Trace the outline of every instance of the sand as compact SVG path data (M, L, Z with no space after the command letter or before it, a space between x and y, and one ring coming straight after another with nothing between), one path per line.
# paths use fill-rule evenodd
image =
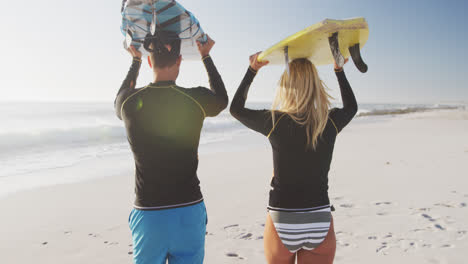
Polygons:
M334 214L338 243L335 263L442 263L459 264L466 263L466 251L468 244L468 112L460 110L445 110L394 116L358 118L338 136L330 175L330 197L337 210ZM131 155L124 156L105 158L82 164L80 168L61 168L50 172L65 176L75 173L99 172L107 176L82 182L45 187L20 192L0 198L0 263L131 263L132 257L131 237L127 222L133 199L133 168ZM225 144L237 147L219 152L207 151L201 154L199 172L209 216L205 263L264 263L262 239L270 179L272 174L271 150L267 140L251 131ZM112 165L120 162L116 170Z

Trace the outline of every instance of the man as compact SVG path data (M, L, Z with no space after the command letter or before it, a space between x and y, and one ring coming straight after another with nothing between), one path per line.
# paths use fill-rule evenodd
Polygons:
M188 89L177 86L175 82L178 76L182 58L180 54L181 40L167 32L158 32L158 38L151 39L147 46L151 52L148 61L154 72L154 82L141 89L134 89L141 64L141 53L131 46L128 50L133 58L131 68L116 98L115 105L117 116L124 121L129 142L134 155L136 169L135 178L135 188L136 198L134 208L128 219L133 238L134 260L135 264L163 264L168 260L170 264L189 263L194 264L203 262L207 215L197 176L199 139L205 117L212 117L217 115L228 106L228 96L223 82L209 54L215 42L210 37L205 45L197 42L200 53L209 76L210 89L200 87Z

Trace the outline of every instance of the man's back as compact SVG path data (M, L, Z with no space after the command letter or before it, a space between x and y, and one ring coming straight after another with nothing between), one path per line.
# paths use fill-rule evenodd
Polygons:
M199 202L202 198L196 173L198 165L198 150L200 135L204 120L207 114L215 115L213 107L203 107L210 93L208 89L202 87L187 89L176 86L174 82L159 82L137 90L125 100L122 106L122 117L125 122L129 142L133 152L136 166L136 190L137 198L135 204L137 208L149 208L173 206L179 206Z

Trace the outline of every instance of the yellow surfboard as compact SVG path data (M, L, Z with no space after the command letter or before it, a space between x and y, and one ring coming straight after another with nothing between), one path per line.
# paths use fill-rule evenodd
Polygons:
M353 18L355 19L339 20L325 19L325 20L309 27L281 41L260 54L258 58L259 61L268 61L272 64L282 64L287 61L289 62L297 58L308 58L317 66L322 65L333 64L336 59L339 64L344 63L344 58L352 57L358 69L363 72L367 72L367 65L363 62L360 54L360 50L367 42L369 35L368 24L364 18Z

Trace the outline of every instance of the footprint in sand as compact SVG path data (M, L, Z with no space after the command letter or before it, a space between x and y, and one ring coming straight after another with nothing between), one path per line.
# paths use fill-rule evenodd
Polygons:
M430 208L421 208L417 210L421 211L429 211L432 209Z
M247 240L251 240L251 239L253 235L251 233L247 233L247 234L242 233L240 234L235 238L240 239Z
M386 253L382 251L384 250L388 247L387 246L386 244L382 244L381 246L376 249L376 253L382 252L381 253L385 254Z
M422 217L435 224L432 226L439 230L443 231L447 230L444 227L436 222L438 220L436 219L431 216L427 214L421 214Z
M393 204L390 202L376 202L373 204L380 207L381 206L388 206ZM386 212L378 212L377 215L380 216L385 216L389 214Z
M407 244L403 246L404 249L405 247L404 252L407 252L417 247L416 242L408 242ZM401 241L405 242L407 242L402 239Z
M467 203L463 203L465 202L461 203L460 203L459 207L462 208L463 208L467 207Z
M457 240L461 240L465 238L467 233L467 231L463 230L457 232L458 235Z
M241 260L245 259L244 258L240 256L236 253L226 253L226 256L230 258L237 258Z
M377 202L374 204L378 206L385 205L392 205L392 203L390 202Z
M352 204L341 204L340 207L347 208L352 208L355 206Z
M393 233L388 233L385 237L384 235L384 239L389 238L393 238ZM385 241L384 243L386 243Z
M369 236L368 239L371 240L377 240L377 237L375 236Z
M430 244L425 244L427 243L423 244L420 246L423 248L432 248L434 247Z
M224 227L224 230L230 229L235 227L239 227L239 225L237 224L232 224L234 225L229 225Z
M337 244L340 246L344 247L348 247L351 245L349 243L339 240L337 240Z
M435 222L436 220L429 215L427 214L422 214L421 216L430 221L431 222Z
M442 248L454 248L454 245L449 244L445 244L440 247Z
M447 229L445 228L441 225L437 223L435 223L437 219L435 219L429 215L427 214L422 214L421 216L430 221L431 222L435 222L434 227L439 230L444 231ZM455 221L449 219L448 221L447 219L447 222L452 223Z
M226 226L223 228L227 233L229 238L234 239L248 240L252 240L254 236L254 234L243 228L239 228L241 227L237 224L233 224L233 225Z
M114 242L104 241L103 243L110 246L113 245L118 245L119 243L118 242Z
M414 233L420 232L427 231L426 229L414 229L410 231Z
M417 248L422 247L429 248L433 246L420 240L419 241L413 240L409 240L405 238L399 238L395 237L392 233L387 234L383 239L390 239L387 241L383 241L380 246L376 248L376 253L380 253L384 255L388 255L388 250L393 249L399 249L403 251L404 252L406 252L417 249Z
M436 206L450 208L454 208L454 206L446 203L436 203L438 204L433 204Z
M340 231L336 231L335 234L337 236L352 236L355 234L346 232Z

